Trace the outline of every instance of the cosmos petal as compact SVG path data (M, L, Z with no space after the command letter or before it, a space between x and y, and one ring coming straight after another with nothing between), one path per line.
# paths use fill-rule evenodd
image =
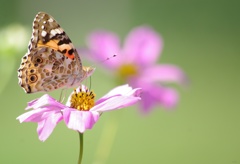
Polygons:
M46 106L50 106L54 105L57 108L63 108L64 106L64 105L60 103L56 100L47 94L44 95L39 98L32 101L28 103L28 105L26 109L31 109L31 108L35 109L40 108Z
M97 121L99 117L99 113L97 112L84 111L70 110L63 110L63 114L64 120L68 128L71 129L78 131L81 133L82 133L87 129L91 129L93 126Z
M156 61L160 54L162 50L163 44L162 40L158 33L157 33L151 28L147 26L141 26L136 28L135 28L130 32L125 41L123 49L123 54L128 54L127 58L127 62L137 64L141 68L152 64Z
M56 126L62 119L62 114L60 113L56 113L52 112L50 115L43 120L39 122L38 121L38 126L37 130L39 138L39 140L44 141L49 137Z
M89 55L91 55L91 57L100 62L102 62L113 56L114 55L118 55L114 58L112 58L106 62L103 63L106 67L115 69L121 63L121 59L118 54L119 54L120 49L120 45L118 37L116 34L105 31L96 31L92 33L91 33L88 38L88 44L90 51Z
M123 85L116 87L103 96L102 98L106 98L111 97L117 95L131 95L133 90L132 87L131 88L128 84L124 84L126 85Z
M32 110L21 115L17 117L17 120L21 121L20 122L20 123L25 122L38 122L42 120L42 118L43 114L49 111L52 111L52 108L46 107L42 108L38 108L34 110Z
M110 96L111 94L108 96L110 97L104 97L97 102L95 106L91 109L89 110L92 111L103 112L107 111L114 110L126 107L131 105L135 103L140 100L141 89L139 88L135 88L137 89L134 89L125 93L120 95L121 94L117 94L114 96L115 95ZM127 87L126 89L128 89Z
M153 108L154 106L159 105L167 109L171 109L175 107L177 105L179 97L177 91L171 88L164 87L151 85L145 84L145 87L143 92L142 93L142 101L140 102L141 108L141 110L145 113L146 113L150 112Z
M165 83L170 83L168 82L176 83L184 85L189 84L188 79L186 75L183 70L178 67L174 65L168 64L163 64L161 65L157 65L147 68L142 72L141 77L138 78L144 82L153 83L157 81Z
M139 98L134 97L120 96L115 96L117 97L113 97L102 102L103 103L98 104L91 109L91 111L104 112L112 110L114 110L126 107L131 105L135 103L141 99Z

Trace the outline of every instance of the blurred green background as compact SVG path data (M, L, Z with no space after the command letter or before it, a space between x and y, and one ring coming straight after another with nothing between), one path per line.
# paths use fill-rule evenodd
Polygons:
M1 0L0 5L0 29L15 23L25 26L28 35L26 40L30 39L31 28L33 19L39 11L44 11L52 15L61 25L70 37L75 46L86 46L85 38L92 31L99 28L117 32L123 39L132 28L139 25L148 24L161 34L164 40L164 48L159 63L171 63L180 66L187 74L191 81L191 85L184 89L177 87L180 92L180 102L176 110L170 112L163 109L157 109L148 115L143 117L134 107L104 114L92 130L85 133L83 164L100 164L104 161L109 164L144 164L148 163L171 164L231 164L240 163L240 106L239 101L240 85L240 45L240 21L239 1L235 0L181 0L123 0L119 1L101 0L96 1L90 0L69 1L59 0L45 1ZM0 141L0 163L77 163L79 147L78 135L75 131L69 130L62 122L57 126L50 137L43 143L38 140L36 130L37 124L27 123L20 124L15 118L23 113L28 101L41 96L43 93L27 95L18 85L17 72L21 58L26 53L28 42L21 46L16 52L2 51L1 56L0 98L1 106L0 114L1 118L0 126L1 130ZM97 69L92 79L92 87L99 98L115 85L114 81L102 69ZM104 142L98 147L103 130L112 135L116 134L108 159L104 160L96 153L99 149L103 152L108 144L109 139L106 137ZM57 98L61 91L55 91L49 94ZM0 38L1 43L5 43L4 38ZM83 60L84 65L92 65ZM16 45L21 44L16 38ZM101 83L106 85L100 87Z

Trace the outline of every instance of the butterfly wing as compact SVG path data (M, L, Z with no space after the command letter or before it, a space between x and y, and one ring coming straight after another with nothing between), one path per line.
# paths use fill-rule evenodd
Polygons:
M43 12L39 12L36 16L33 23L33 31L31 39L28 48L28 52L23 56L21 64L18 70L19 85L24 89L26 93L30 93L42 91L50 91L61 88L66 87L71 87L73 84L81 82L84 78L84 72L82 68L82 64L79 56L71 41L67 35L54 18L47 14Z

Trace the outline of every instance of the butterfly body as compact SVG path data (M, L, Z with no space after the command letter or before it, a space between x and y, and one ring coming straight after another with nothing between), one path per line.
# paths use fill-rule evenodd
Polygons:
M36 16L33 23L33 30L32 37L29 44L28 48L28 52L23 56L21 64L18 70L19 85L23 88L26 93L31 93L44 91L46 92L51 91L56 89L72 87L79 85L80 83L94 72L94 69L89 67L83 67L81 60L78 54L71 41L67 35L54 18L47 14L43 12L39 12Z

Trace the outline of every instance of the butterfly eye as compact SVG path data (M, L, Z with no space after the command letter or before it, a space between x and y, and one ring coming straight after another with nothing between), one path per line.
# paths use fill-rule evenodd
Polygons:
M40 57L36 57L35 62L38 63L42 63L43 61L44 60Z
M36 82L38 78L37 75L33 74L31 76L30 74L29 81L32 83Z

